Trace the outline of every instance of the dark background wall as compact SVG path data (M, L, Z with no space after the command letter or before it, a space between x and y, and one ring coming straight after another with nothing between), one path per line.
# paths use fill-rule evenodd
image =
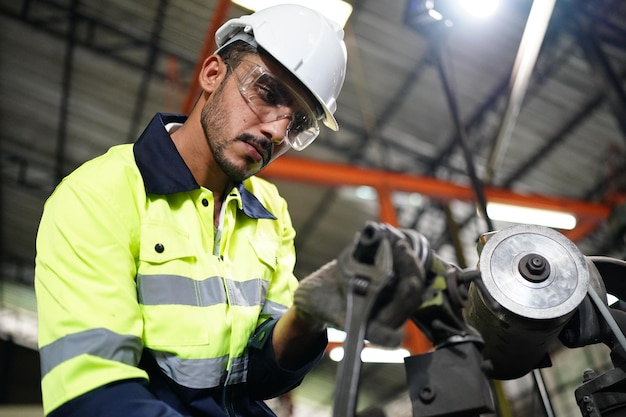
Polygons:
M0 404L41 404L40 377L39 356L38 352L21 346L5 340L0 340Z

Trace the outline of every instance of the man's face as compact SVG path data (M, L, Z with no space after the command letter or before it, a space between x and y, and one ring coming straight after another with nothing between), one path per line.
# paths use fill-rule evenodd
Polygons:
M284 71L268 60L264 60L259 56L250 55L236 68L232 68L230 75L226 77L214 93L209 97L202 110L201 121L205 135L214 158L224 173L234 182L239 182L256 173L290 148L289 140L284 139L289 127L294 133L298 116L311 114L312 103L303 101L304 95L300 87L290 83Z

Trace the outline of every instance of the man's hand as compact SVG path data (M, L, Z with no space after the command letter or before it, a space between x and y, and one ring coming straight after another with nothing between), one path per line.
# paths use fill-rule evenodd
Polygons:
M409 317L421 305L423 285L426 275L424 266L416 253L415 242L407 238L402 238L393 243L392 247L394 275L389 283L379 296L375 307L370 318L366 334L366 338L372 343L384 346L393 347L400 345L404 336L404 324Z
M378 295L368 320L366 339L375 344L391 347L397 346L401 343L403 335L403 324L407 319L420 305L425 272L424 268L425 256L428 252L427 244L421 235L403 232L388 225L378 224L376 229L381 231L382 240L379 244L388 244L391 248L390 254L393 267L392 275L385 286ZM359 263L353 259L346 260L345 253L337 259L332 261L303 279L295 295L295 305L299 314L308 319L326 323L338 329L345 329L346 322L348 290L352 292L350 282ZM348 256L354 256L358 241L346 249ZM353 293L353 297L363 296Z
M325 323L337 329L344 329L345 325L346 303L346 295L344 291L344 286L341 282L348 278L341 275L341 271L338 269L337 260L332 260L313 273L302 279L294 297L294 302L297 313L307 320L321 323Z

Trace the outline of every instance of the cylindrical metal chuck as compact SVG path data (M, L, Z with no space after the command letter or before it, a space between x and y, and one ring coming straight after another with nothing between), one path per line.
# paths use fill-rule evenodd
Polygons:
M514 379L524 375L533 369L549 365L548 350L586 295L590 279L588 267L585 257L573 243L560 233L552 229L538 226L519 225L491 234L481 251L479 259L479 268L486 293L480 292L474 284L470 290L469 305L464 313L466 322L479 331L485 342L483 357L491 361L493 368L487 375L495 379Z

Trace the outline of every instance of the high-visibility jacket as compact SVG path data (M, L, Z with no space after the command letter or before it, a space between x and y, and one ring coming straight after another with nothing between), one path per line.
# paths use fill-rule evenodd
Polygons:
M232 189L223 203L220 228L214 228L214 203L211 191L198 185L177 151L165 127L169 123L182 123L182 116L157 114L136 143L116 146L103 155L84 164L63 180L46 203L38 232L35 283L38 304L43 403L47 414L74 399L120 381L145 381L164 377L182 390L210 393L223 387L249 383L250 341L256 329L261 328L254 339L258 347L266 350L264 361L273 354L267 344L273 323L291 304L297 281L293 274L295 261L294 232L285 202L272 184L253 176ZM275 393L279 393L296 385L320 356L295 373L285 371L287 386L273 380ZM152 371L140 368L139 364L142 354L155 364ZM179 399L169 402L174 409L180 401L180 413L189 405ZM223 403L224 393L220 391L222 398L215 401L222 410L229 407ZM282 372L276 363L272 372ZM148 375L155 370L163 375Z

